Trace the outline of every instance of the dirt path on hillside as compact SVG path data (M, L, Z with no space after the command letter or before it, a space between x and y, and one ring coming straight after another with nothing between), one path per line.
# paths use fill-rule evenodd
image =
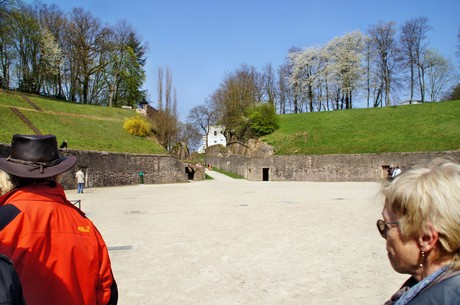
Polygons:
M108 118L96 116L81 114L62 112L44 110L38 111L35 109L14 106L14 108L15 108L21 111L28 111L37 112L56 115L65 116L77 117L81 117L95 120L106 121L123 121L119 119L109 118ZM12 108L11 107L13 106L5 105L0 105L0 107Z

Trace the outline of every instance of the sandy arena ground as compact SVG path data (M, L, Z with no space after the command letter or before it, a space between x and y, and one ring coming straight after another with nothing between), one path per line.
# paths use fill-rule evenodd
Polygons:
M408 276L393 272L386 256L385 243L376 230L375 222L381 215L381 203L374 197L380 186L376 183L260 182L235 180L212 171L208 173L216 180L174 184L148 185L86 189L84 194L76 194L75 190L66 191L69 199L82 199L82 209L100 230L109 248L114 272L119 288L119 305L190 304L228 305L235 304L313 304L317 305L342 304L383 304Z

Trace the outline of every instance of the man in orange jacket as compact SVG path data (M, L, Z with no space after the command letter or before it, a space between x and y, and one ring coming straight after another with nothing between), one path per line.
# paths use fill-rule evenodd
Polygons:
M3 172L0 181L0 190L3 194L0 198L0 252L11 258L15 265L22 284L25 300L28 305L107 305L118 304L118 290L113 274L106 244L94 224L77 208L67 200L63 188L58 182L58 175L72 168L76 162L75 156L59 157L56 137L52 135L43 136L29 135L13 135L10 158L0 158L0 168Z

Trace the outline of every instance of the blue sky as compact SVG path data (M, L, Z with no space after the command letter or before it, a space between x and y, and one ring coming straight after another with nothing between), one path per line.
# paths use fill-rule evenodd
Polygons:
M179 118L184 121L190 109L201 104L216 90L226 74L235 70L243 64L254 65L258 70L270 62L276 68L283 62L290 47L304 47L325 44L333 38L358 29L366 34L368 27L381 21L385 22L394 21L399 25L414 17L427 16L433 29L429 32L430 48L436 49L446 57L452 59L458 68L459 61L456 55L457 35L460 24L460 0L389 0L385 1L363 0L285 0L281 1L265 0L234 0L230 1L208 0L77 0L42 0L43 3L56 3L65 13L74 7L80 7L91 12L104 23L113 24L124 19L133 26L150 48L146 67L147 77L145 87L149 92L152 103L156 98L157 68L169 66L172 72L172 80L177 92Z

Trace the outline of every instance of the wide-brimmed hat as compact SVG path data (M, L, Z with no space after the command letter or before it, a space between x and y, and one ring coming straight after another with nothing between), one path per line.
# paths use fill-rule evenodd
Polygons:
M60 157L57 146L57 138L53 135L23 135L15 134L12 139L11 148L11 155L7 158L0 158L0 169L8 173L19 177L30 178L46 178L58 175L72 168L76 162L76 157L71 155L64 157Z

